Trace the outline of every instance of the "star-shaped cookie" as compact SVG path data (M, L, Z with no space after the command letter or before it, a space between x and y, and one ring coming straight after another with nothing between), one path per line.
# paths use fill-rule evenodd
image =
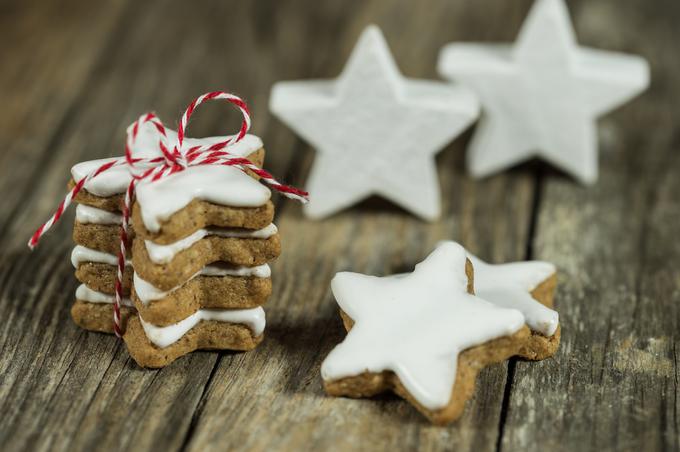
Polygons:
M341 310L348 333L344 341L334 348L322 364L321 371L326 391L331 395L357 397L366 397L390 389L410 402L434 423L443 424L456 419L461 415L465 402L472 394L477 373L483 367L517 354L530 334L521 311L499 307L472 294L472 266L467 259L465 248L453 242L443 242L410 274L387 277L377 277L345 272L337 274L332 282L332 289Z

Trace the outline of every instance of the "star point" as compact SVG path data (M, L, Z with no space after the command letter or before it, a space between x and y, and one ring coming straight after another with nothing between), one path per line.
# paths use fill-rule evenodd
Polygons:
M522 312L530 329L546 336L552 336L556 331L559 324L559 314L532 297L532 291L555 275L556 269L554 265L548 262L540 261L533 261L515 262L503 264L488 264L475 256L468 254L475 271L475 292L477 296L498 306L516 309Z

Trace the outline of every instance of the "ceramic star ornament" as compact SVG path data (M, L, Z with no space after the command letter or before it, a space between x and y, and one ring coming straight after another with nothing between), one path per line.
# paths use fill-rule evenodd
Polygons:
M410 274L382 277L343 272L334 277L331 287L349 331L344 341L334 348L322 364L321 373L328 394L355 397L365 397L390 389L406 399L436 424L448 423L461 415L465 401L472 395L477 370L490 363L501 361L518 353L529 334L524 317L519 310L499 307L471 294L472 267L468 263L464 248L453 242L443 242Z
M440 190L433 156L472 123L480 109L474 93L464 87L433 81L408 79L400 74L381 32L376 26L369 26L362 34L339 78L335 80L280 82L273 87L270 102L270 110L318 151L306 187L312 194L304 212L311 218L322 218L348 207L372 195L381 195L424 219L433 220L440 216Z
M649 65L640 57L580 47L577 43L566 6L562 0L536 0L514 45L465 44L461 43L450 44L441 51L438 67L444 77L467 85L477 93L482 104L483 115L468 150L467 161L469 171L476 177L484 177L503 170L534 157L540 157L586 184L595 183L598 175L597 136L596 120L642 92L649 85Z

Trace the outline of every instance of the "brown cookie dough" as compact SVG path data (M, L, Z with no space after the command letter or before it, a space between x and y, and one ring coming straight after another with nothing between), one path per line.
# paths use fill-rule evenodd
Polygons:
M210 226L240 228L252 230L262 229L272 223L274 215L274 204L270 201L260 207L251 208L222 206L205 201L194 199L184 208L177 212L161 224L161 230L157 233L152 233L145 228L141 215L141 210L138 203L134 204L131 217L133 228L137 231L140 238L147 239L159 244L170 244L188 236L200 229Z
M120 212L124 203L124 193L119 194L107 197L103 197L97 196L89 192L85 189L82 189L74 199L74 202L113 212ZM254 164L259 167L262 167L265 156L265 152L264 148L262 148L250 154L247 158ZM72 178L68 184L68 189L70 190L75 186L75 182ZM255 177L254 173L248 173Z
M71 315L75 323L82 328L91 331L107 333L113 333L113 305L108 303L92 303L76 299L74 304L71 309ZM129 319L136 314L135 308L126 306L121 306L120 310L121 318L121 327L124 332Z
M477 376L480 370L488 365L500 362L518 354L521 348L526 342L530 335L530 330L525 326L515 334L490 341L481 345L467 349L458 355L458 359L456 376L450 400L447 406L442 409L434 411L428 409L421 405L406 389L395 374L389 370L378 373L366 372L356 376L343 378L338 380L324 381L324 388L329 395L357 398L370 397L386 391L391 390L410 403L433 423L439 425L444 425L454 421L462 415L466 403L473 395ZM349 331L353 322L347 315L341 312L346 329Z
M75 243L88 248L117 256L120 249L120 226L116 225L107 225L86 223L80 223L75 221L72 236ZM135 234L133 228L129 229L129 239L131 244Z
M556 331L552 336L546 336L539 332L533 331L520 351L518 355L526 359L533 360L540 360L545 359L554 355L559 347L561 334L561 328L559 325ZM533 298L545 306L552 309L554 304L554 295L557 283L557 275L553 274L534 289L531 293L532 298Z
M115 294L115 285L117 277L117 267L103 263L91 262L83 262L76 268L75 275L80 282L85 284L93 290L107 294ZM130 294L130 289L132 285L132 279L133 271L130 266L126 266L123 276L123 292L126 296Z
M172 292L162 299L150 301L147 305L143 304L133 290L132 299L140 314L147 321L158 326L167 326L178 322L202 308L217 309L243 309L254 308L265 303L271 292L272 286L270 278L247 277L237 276L209 276L199 275Z
M133 266L140 277L154 286L162 290L170 290L181 285L208 264L221 261L238 266L246 266L251 267L263 264L276 258L280 254L281 248L279 235L275 234L267 239L237 238L229 238L214 236L208 236L198 241L188 248L176 254L168 264L156 264L150 260L144 241L138 238L133 241L132 251L133 257Z
M254 336L247 326L240 324L211 321L202 321L190 330L178 341L165 348L159 348L149 341L137 316L129 320L124 337L129 353L140 367L158 368L165 366L182 356L199 349L218 350L230 350L245 351L254 349L263 339L263 335Z

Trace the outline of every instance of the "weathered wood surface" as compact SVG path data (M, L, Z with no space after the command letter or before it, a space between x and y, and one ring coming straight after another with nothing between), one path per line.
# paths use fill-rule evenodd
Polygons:
M527 165L478 183L463 174L464 137L445 150L438 160L445 206L443 220L428 225L381 201L372 200L323 222L306 221L297 205L278 200L278 221L284 241L283 255L273 267L276 294L268 305L267 339L256 351L244 354L198 352L158 371L140 370L114 337L80 331L70 320L68 312L76 285L68 258L70 245L68 217L33 254L24 249L29 234L57 203L73 162L121 153L125 126L146 110L155 109L168 123L175 120L190 97L209 89L232 88L249 100L254 114L253 131L262 136L269 153L267 167L290 182L302 183L313 157L310 149L267 113L268 92L274 80L337 76L362 27L373 21L382 27L400 67L407 76L433 78L438 48L453 40L513 40L531 1L327 1L90 2L71 0L60 3L7 1L0 2L1 57L0 166L0 243L4 252L0 267L0 438L3 450L181 449L196 450L378 450L382 449L465 450L629 449L656 450L678 449L678 340L680 289L680 248L676 233L680 218L680 150L677 143L679 62L675 46L679 38L680 9L673 1L585 0L569 2L582 44L641 53L652 61L655 82L650 93L601 122L602 176L597 186L586 190L542 165ZM325 397L318 372L322 359L344 334L328 285L339 269L384 275L409 269L426 255L439 239L456 238L481 256L498 261L536 257L556 261L561 271L557 300L563 325L563 346L553 359L535 364L515 360L484 370L463 419L447 428L432 427L407 404L392 396L360 401ZM235 119L223 123L225 107L208 106L198 114L189 134L219 133L234 126Z

